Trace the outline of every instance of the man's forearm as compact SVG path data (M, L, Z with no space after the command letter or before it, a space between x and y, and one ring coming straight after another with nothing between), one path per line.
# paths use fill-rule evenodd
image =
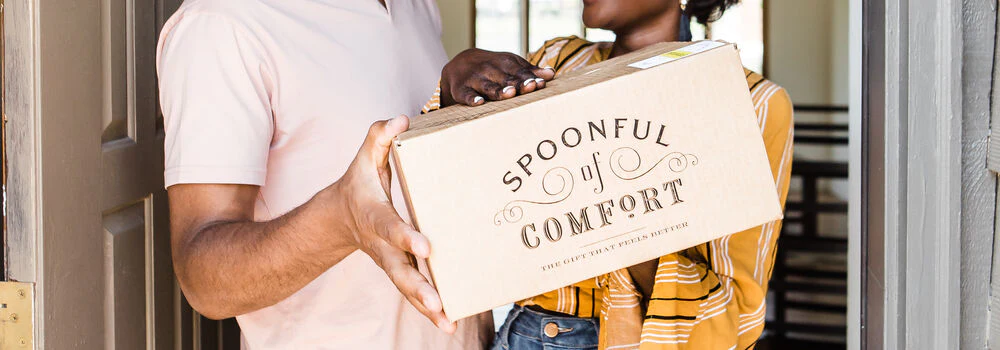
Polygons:
M175 270L187 297L196 310L211 318L224 318L243 314L276 304L302 288L329 268L342 260L356 249L351 239L353 229L349 218L337 217L332 213L347 214L346 208L330 208L332 201L320 201L315 198L286 214L268 222L221 222L209 223L197 228L188 241L180 243L174 253ZM330 195L324 191L316 196Z
M340 179L321 191L304 204L284 215L268 222L254 222L256 201L261 194L258 184L195 183L175 184L168 186L171 220L171 242L175 270L183 291L194 308L207 317L222 318L244 314L273 305L289 297L356 250L361 250L382 270L406 299L421 313L446 332L454 332L456 326L444 315L440 299L434 288L412 263L414 257L427 258L431 252L428 240L399 216L390 199L391 170L389 166L389 149L394 138L408 128L408 118L402 116L373 123L356 157Z

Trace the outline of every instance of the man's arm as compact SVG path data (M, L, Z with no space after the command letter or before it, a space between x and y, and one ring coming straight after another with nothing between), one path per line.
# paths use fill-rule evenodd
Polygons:
M274 304L297 291L355 250L353 243L344 235L335 233L351 230L346 218L337 219L324 212L324 206L329 206L328 210L343 212L342 204L333 202L341 195L326 189L302 206L283 216L267 222L253 222L254 203L260 188L249 185L184 184L170 187L169 194L172 225L172 241L175 269L182 288L193 307L209 318L224 318L242 314Z
M408 127L408 118L398 118L373 124L361 149L344 176L299 207L280 217L264 222L253 222L254 205L259 189L256 185L191 184L171 186L168 190L171 214L171 238L175 270L185 295L196 310L209 318L223 318L243 314L275 304L296 292L357 249L364 251L384 270L402 293L418 310L445 331L454 331L455 325L446 320L436 291L414 267L409 252L424 259L430 252L428 241L398 216L389 199L391 179L388 154L392 139Z

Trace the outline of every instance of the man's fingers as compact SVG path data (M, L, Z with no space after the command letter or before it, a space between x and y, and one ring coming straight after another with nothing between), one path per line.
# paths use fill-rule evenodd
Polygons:
M376 248L380 258L381 266L397 288L415 308L443 330L450 333L454 332L455 324L449 321L443 311L442 303L436 291L411 262L407 254L387 244L381 244Z
M408 116L401 115L387 120L381 120L374 123L370 126L368 133L366 137L364 146L370 149L386 148L390 147L393 139L401 133L407 130L409 123Z
M408 117L402 115L394 118L373 123L370 127L360 153L371 157L375 164L380 165L387 164L389 150L394 138L408 129L409 123Z
M411 253L421 258L425 258L429 257L430 251L429 241L412 227L401 219L393 207L388 203L382 203L376 208L372 208L368 215L374 220L373 227L378 235L398 249Z
M440 310L440 304L438 304L439 310L431 310L424 306L422 301L416 299L412 296L407 296L406 299L422 314L442 330L450 334L456 331L457 326L454 322L449 321L443 310Z

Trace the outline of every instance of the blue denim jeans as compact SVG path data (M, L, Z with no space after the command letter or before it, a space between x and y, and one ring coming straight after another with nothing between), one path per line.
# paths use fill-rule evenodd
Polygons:
M599 323L597 318L582 318L550 314L515 305L498 332L492 350L566 350L597 349L599 333ZM555 326L548 326L550 332L546 335L546 328L550 323Z

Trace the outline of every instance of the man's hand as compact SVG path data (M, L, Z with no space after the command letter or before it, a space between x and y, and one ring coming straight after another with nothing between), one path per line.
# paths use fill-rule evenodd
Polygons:
M483 104L486 100L497 101L544 88L546 82L555 76L555 71L551 68L540 68L531 64L523 58L511 53L494 52L478 49L469 49L460 53L443 68L441 79L441 103L442 107L458 104L473 106Z
M210 318L219 319L241 315L274 305L297 292L324 272L357 250L367 253L385 272L410 303L443 330L454 333L456 325L447 321L437 292L417 269L412 254L425 259L430 253L429 241L398 216L389 199L391 176L388 160L389 148L394 137L408 128L408 118L401 116L388 121L377 122L372 125L362 147L343 177L318 193L305 203L281 216L267 221L254 221L254 206L260 192L258 186L219 184L179 184L168 188L171 216L171 239L175 273L187 299L198 312Z
M385 272L408 301L440 328L448 332L454 332L456 326L447 320L442 310L442 304L435 289L417 269L413 257L428 258L431 249L427 239L399 217L391 201L391 172L389 164L389 151L394 138L408 128L408 117L400 116L387 121L377 122L370 127L368 135L358 154L345 174L333 187L347 200L346 204L353 222L353 241L357 248L369 255Z

